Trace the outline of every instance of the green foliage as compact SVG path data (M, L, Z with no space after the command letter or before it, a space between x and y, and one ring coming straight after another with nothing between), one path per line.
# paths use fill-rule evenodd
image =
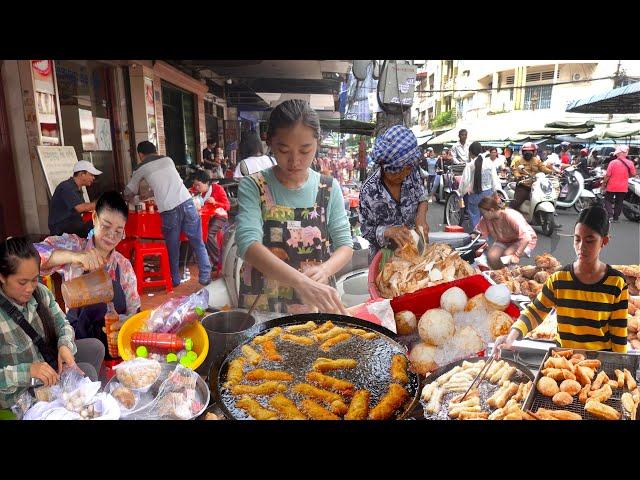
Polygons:
M454 123L455 119L454 114L455 113L451 110L445 112L441 112L435 116L431 123L430 127L433 129L444 125L448 125Z

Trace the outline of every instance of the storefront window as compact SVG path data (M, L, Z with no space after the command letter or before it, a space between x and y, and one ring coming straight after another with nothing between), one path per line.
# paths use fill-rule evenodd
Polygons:
M115 163L113 151L113 127L108 84L108 66L94 61L58 60L55 64L61 115L61 120L65 145L74 147L79 160L87 160L93 162L94 166L103 172L88 190L89 196L93 200L103 192L116 189L115 172Z
M194 110L194 95L164 82L162 82L163 113L166 150L167 156L173 159L177 165L185 165L194 164L196 159L196 144Z

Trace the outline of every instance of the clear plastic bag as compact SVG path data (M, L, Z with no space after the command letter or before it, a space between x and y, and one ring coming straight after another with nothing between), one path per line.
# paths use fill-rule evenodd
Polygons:
M165 381L161 385L157 396L147 414L150 418L163 419L174 419L187 420L192 418L199 413L205 406L200 401L198 397L196 387L198 378L198 374L182 365L178 365Z
M161 305L153 311L146 323L146 331L165 333L176 333L186 326L200 320L204 314L209 304L209 292L204 288L199 291L191 295L178 297L172 299Z
M118 403L120 407L122 416L126 415L136 408L140 398L140 393L126 387L118 382L111 382L109 386L109 393Z
M32 396L27 389L17 397L16 402L12 407L11 405L11 410L15 416L17 420L22 420L24 416L32 406L34 402L34 400Z
M148 391L158 378L161 372L162 368L159 362L155 360L151 360L144 358L138 358L121 363L112 368L116 371L117 378L120 383L127 388L143 393Z

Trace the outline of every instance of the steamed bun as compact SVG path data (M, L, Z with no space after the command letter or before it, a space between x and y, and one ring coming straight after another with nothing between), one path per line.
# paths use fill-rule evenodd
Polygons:
M436 308L425 312L418 323L418 332L422 340L434 346L442 345L453 336L455 329L455 324L452 315L445 310Z
M395 314L395 319L397 330L397 335L409 335L416 332L417 328L417 319L414 313L408 310L404 310L399 312Z
M451 287L443 293L440 300L440 304L441 308L447 311L452 314L459 312L464 311L468 299L466 294L461 288L457 287Z
M435 346L429 345L423 342L419 342L413 346L409 355L409 359L414 370L418 373L423 375L437 369L438 367L434 360L436 355L437 349Z

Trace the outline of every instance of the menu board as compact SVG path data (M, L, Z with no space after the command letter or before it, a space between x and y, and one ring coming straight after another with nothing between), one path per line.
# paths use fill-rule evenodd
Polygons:
M70 178L73 174L73 167L78 160L75 150L73 146L37 146L38 155L47 183L49 192L49 196L52 196L55 189L61 182ZM83 193L86 201L88 201L88 195L84 186Z

